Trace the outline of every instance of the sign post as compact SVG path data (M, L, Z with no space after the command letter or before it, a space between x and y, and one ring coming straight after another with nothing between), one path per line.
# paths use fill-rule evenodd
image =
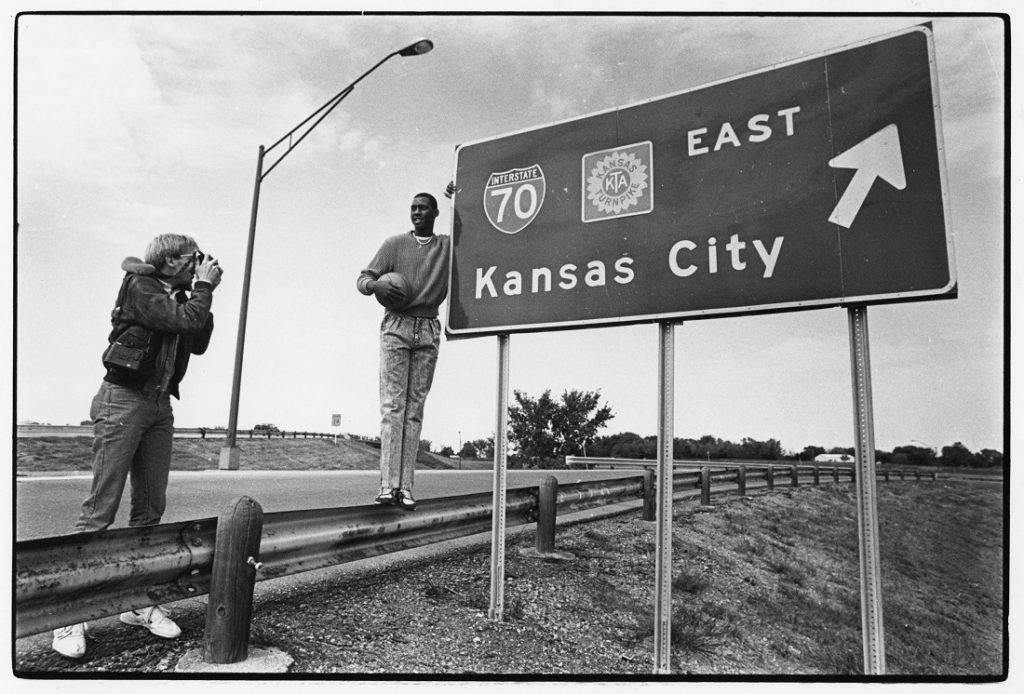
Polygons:
M655 634L654 638L655 660L654 674L670 674L671 614L673 495L674 397L674 324L666 321L659 324L658 408L659 412L658 435L658 490L656 539Z
M880 562L873 415L867 313L867 307L861 306L848 308L853 392L853 402L857 461L856 484L857 512L859 536L862 629L865 674L884 675L886 671Z
M489 618L493 621L502 621L503 615L505 537L506 523L505 517L507 486L508 397L509 389L509 335L504 334L498 336L498 394L496 432L494 450L494 468L492 506L492 544Z
M334 440L335 446L337 443L338 429L341 424L341 414L332 414L332 425L335 429L334 436Z

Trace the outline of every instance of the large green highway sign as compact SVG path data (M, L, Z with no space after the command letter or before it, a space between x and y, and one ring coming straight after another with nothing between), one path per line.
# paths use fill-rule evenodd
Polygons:
M956 283L946 189L932 33L927 24L850 47L637 104L460 146L456 156L456 193L447 328L450 337L783 311L819 307L956 297Z

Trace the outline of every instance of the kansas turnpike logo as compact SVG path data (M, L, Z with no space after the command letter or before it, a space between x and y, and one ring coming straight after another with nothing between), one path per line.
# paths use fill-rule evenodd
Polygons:
M648 141L586 154L582 158L582 170L584 197L582 204L582 222L591 222L648 213L653 210L653 162L652 143Z
M484 193L484 208L488 219L495 228L506 234L515 234L522 230L534 220L543 205L546 187L544 173L539 165L535 164L525 168L516 168L503 172L490 174Z

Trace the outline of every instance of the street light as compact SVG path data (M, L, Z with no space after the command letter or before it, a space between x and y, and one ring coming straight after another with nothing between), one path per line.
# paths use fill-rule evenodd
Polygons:
M239 397L252 261L261 182L340 102L352 92L357 84L386 61L396 55L406 57L421 55L433 49L432 41L422 38L397 51L390 53L269 147L259 146L244 273L237 339L226 446L221 449L219 469L237 470L239 462L239 452L236 443ZM265 155L286 142L286 150L264 171ZM307 128L293 141L293 136L308 124Z

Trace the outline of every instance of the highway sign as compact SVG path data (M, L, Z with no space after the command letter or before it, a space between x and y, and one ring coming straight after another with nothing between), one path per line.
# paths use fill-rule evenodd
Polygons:
M821 307L956 297L957 288L948 207L932 32L925 24L849 47L640 103L459 146L457 151L450 294L446 326L450 337L782 311Z

